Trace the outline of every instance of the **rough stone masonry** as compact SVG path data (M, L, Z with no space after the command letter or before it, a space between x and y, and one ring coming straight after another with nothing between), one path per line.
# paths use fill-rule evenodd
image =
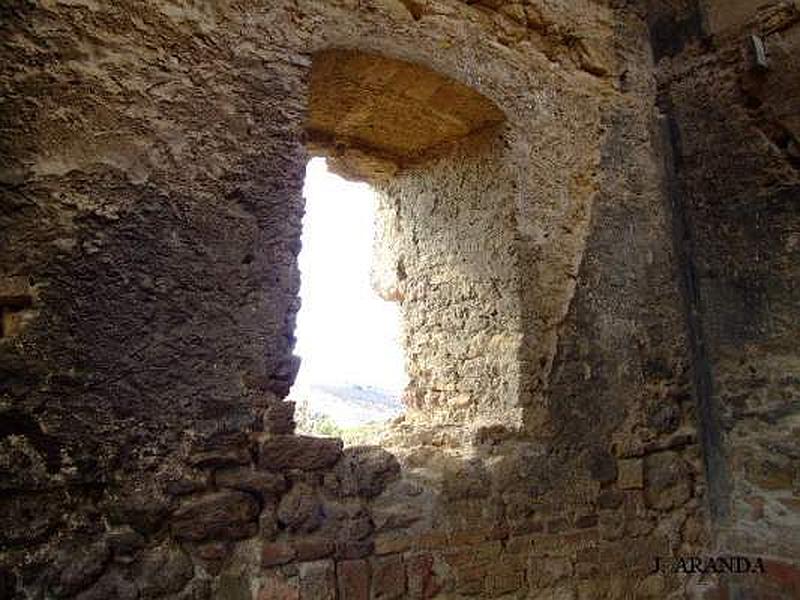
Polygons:
M364 600L477 598L582 600L606 598L794 599L800 596L800 7L796 0L269 0L207 2L190 0L5 0L0 11L0 599ZM285 401L299 364L293 353L304 167L312 154L326 156L333 170L372 185L380 196L373 280L378 293L401 305L408 373L407 410L377 445L344 448L340 440L295 435L292 404ZM752 573L652 567L732 556L764 564Z

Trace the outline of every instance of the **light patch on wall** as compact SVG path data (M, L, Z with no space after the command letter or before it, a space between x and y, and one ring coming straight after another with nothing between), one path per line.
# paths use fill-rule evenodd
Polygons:
M305 186L306 212L303 220L302 249L299 257L302 305L297 318L295 354L301 357L301 367L290 397L300 403L307 402L309 411L327 416L339 426L346 427L389 418L401 412L400 395L407 382L400 339L400 312L397 304L382 300L370 286L370 276L376 203L375 194L367 184L348 182L327 170L324 159L313 158L307 168Z

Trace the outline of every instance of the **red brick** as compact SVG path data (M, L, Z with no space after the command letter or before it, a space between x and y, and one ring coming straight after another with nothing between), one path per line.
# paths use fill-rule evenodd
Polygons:
M408 587L409 597L416 600L427 600L434 597L441 589L441 583L437 580L433 570L434 558L432 554L428 553L419 553L406 558L405 562Z
M764 560L763 562L765 571L768 578L783 590L796 594L800 598L800 568L785 563L772 560Z
M373 559L372 568L372 598L375 600L392 600L404 597L406 589L406 581L405 570L401 555L391 555L383 557L378 557Z
M346 560L338 563L337 570L337 579L339 596L339 600L369 600L370 569L369 564L366 560Z
M281 542L264 544L262 551L262 566L266 567L284 564L290 562L295 556L295 550L291 545Z

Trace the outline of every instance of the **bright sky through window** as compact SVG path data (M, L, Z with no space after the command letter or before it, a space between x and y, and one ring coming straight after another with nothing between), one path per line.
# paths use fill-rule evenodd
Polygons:
M324 159L314 158L308 164L305 183L306 212L303 221L302 248L299 258L302 303L297 322L295 352L302 360L295 389L319 384L372 386L399 393L406 384L402 349L399 341L400 321L398 305L381 299L370 286L370 277L376 198L367 184L349 182L327 171Z

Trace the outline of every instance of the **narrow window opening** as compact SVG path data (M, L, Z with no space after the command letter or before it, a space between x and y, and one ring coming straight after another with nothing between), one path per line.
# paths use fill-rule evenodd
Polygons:
M407 383L400 337L401 318L399 304L382 299L372 288L370 281L377 196L367 184L349 182L327 170L324 158L314 158L308 163L304 191L306 205L299 262L301 274L301 307L297 317L295 354L301 357L301 366L289 397L297 404L298 432L340 437L349 445L364 443L374 437L388 421L402 413L401 395Z

